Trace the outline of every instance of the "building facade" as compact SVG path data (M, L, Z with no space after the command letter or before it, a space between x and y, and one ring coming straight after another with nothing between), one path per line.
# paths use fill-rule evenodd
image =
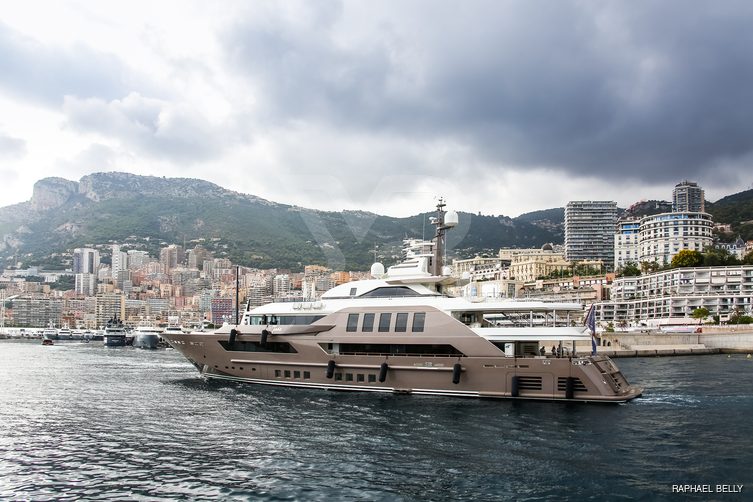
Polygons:
M705 200L704 191L697 183L686 180L676 185L673 191L673 203L672 208L673 212L705 212Z
M722 320L734 312L751 315L753 302L753 265L742 265L738 266L681 268L632 277L616 278L612 286L610 301L596 303L597 320L607 322L633 324L644 323L657 325L662 324L691 324L699 321L690 317L696 308L706 308L713 315L719 315Z
M682 250L692 250L700 252L713 245L713 238L712 234L713 224L711 217L708 213L696 212L674 212L648 216L641 220L639 232L639 261L655 262L661 264L669 264L677 253Z
M569 201L565 208L565 257L568 261L575 262L590 260L599 260L611 267L614 262L614 238L617 222L617 206L615 201Z
M617 225L617 232L615 233L614 252L614 267L616 271L629 263L633 263L637 264L641 262L639 252L640 248L639 243L640 220L636 218L629 218L631 219L620 220Z

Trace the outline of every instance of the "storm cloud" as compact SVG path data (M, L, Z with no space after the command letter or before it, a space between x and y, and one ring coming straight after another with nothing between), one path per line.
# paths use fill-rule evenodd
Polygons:
M2 129L35 154L34 145L63 145L35 165L62 165L69 172L92 152L104 152L108 168L158 175L181 175L188 165L191 175L272 200L324 209L360 209L404 215L423 210L434 195L454 197L463 209L515 215L523 211L564 205L567 200L588 198L613 199L624 205L642 198L669 198L672 186L683 178L698 181L712 198L749 188L753 153L753 5L749 2L631 1L627 2L579 1L534 2L519 0L339 2L290 1L227 3L221 10L200 2L186 2L172 17L164 4L158 15L149 15L146 1L122 16L95 2L71 3L65 13L82 28L63 44L45 39L42 30L26 34L22 22L0 24L0 111L14 105ZM24 100L45 109L62 137L32 139L31 127L20 127ZM103 19L113 26L107 45L96 34L110 29L86 30Z
M323 15L266 17L263 22L239 21L223 39L231 62L264 94L268 114L277 120L325 122L329 125L416 139L452 138L470 146L490 164L555 168L580 176L624 176L670 180L701 175L718 164L746 160L752 149L753 65L753 4L746 2L702 3L674 2L430 2L394 3L374 15L375 21L354 35L348 5L328 5Z

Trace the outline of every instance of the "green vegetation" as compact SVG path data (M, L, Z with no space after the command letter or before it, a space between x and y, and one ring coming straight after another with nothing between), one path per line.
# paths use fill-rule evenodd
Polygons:
M693 250L680 250L673 258L671 262L671 268L692 267L702 266L704 260L704 256L699 251Z
M639 266L634 262L627 262L624 266L617 271L616 275L619 277L624 277L637 276L641 275L641 270Z
M694 319L699 319L699 325L701 321L709 316L710 313L708 309L702 307L696 309L692 311L691 316Z
M101 246L103 264L110 260L106 246L117 243L126 247L133 243L157 257L160 247L172 243L181 244L203 239L202 244L216 257L226 257L241 265L263 268L287 268L300 271L305 264L317 264L348 270L367 270L374 260L373 249L377 246L387 263L393 262L404 238L432 238L434 230L428 221L433 212L405 218L392 218L364 212L324 212L271 203L220 189L203 195L191 189L193 180L176 180L173 189L166 185L165 194L155 194L153 190L140 194L133 184L118 185L118 177L99 176L106 181L109 192L98 202L77 194L62 206L37 215L29 211L0 212L0 220L11 218L15 229L25 224L29 231L23 234L19 250L6 249L6 259L14 253L24 257L24 266L37 264L48 270L70 268L68 253L77 247ZM561 230L544 228L526 221L524 216L518 219L460 213L460 226L448 234L448 249L463 249L471 256L484 249L498 249L502 247L532 247L561 240ZM26 214L27 221L19 221L19 213Z

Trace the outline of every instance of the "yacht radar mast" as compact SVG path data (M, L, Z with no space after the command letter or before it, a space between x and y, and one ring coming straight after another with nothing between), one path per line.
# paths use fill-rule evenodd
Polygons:
M440 197L437 204L437 209L436 216L430 218L430 221L436 228L435 236L434 255L432 262L432 275L437 276L441 276L443 272L444 253L446 245L446 230L453 228L458 225L458 214L454 211L448 212L444 210L446 206L444 199Z

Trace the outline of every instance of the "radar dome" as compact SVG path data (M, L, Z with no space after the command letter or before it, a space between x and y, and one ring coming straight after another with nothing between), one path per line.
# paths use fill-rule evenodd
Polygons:
M459 221L458 214L456 211L448 211L445 216L444 222L445 226L449 227L453 227L457 226Z
M383 276L385 272L385 270L383 264L376 262L371 266L371 270L370 273L373 278L379 278Z

